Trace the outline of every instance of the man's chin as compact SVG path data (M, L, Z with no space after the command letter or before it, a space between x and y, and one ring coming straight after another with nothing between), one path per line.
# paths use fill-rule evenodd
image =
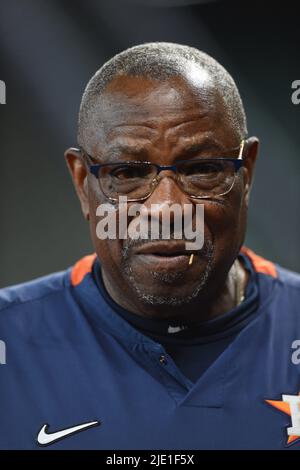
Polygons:
M179 272L166 270L162 271L149 271L146 273L136 272L132 269L126 269L126 281L130 286L134 293L142 304L154 306L183 306L189 304L197 299L205 288L208 280L211 269L211 265L207 263L203 270L197 270L196 274L179 271Z

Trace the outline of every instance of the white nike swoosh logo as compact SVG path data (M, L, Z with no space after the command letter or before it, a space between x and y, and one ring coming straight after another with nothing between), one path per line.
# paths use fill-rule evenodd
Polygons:
M49 425L47 424L43 425L38 434L37 439L38 444L42 446L46 446L66 437L82 431L86 429L100 425L100 421L93 421L85 423L79 425L68 428L52 433L47 433Z

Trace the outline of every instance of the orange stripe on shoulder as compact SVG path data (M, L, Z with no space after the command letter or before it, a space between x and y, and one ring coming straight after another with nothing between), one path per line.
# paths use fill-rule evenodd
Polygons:
M73 287L74 287L81 283L85 276L87 274L92 271L92 267L97 254L93 253L95 254L88 255L80 259L73 267L71 273L71 283Z
M267 274L273 277L278 277L278 273L277 273L275 265L270 261L269 261L258 255L246 246L242 246L241 251L243 253L249 257L252 262L253 265L256 272Z

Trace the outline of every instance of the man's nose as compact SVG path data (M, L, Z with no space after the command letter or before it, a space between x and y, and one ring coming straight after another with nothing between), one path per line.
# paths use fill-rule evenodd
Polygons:
M148 213L152 217L156 217L161 221L163 214L164 209L168 206L175 204L179 205L182 209L183 214L184 204L192 203L190 199L186 193L180 188L176 180L175 173L170 170L164 170L159 173L158 177L158 181L156 186L152 193L146 201L144 201L144 204L147 209ZM174 221L174 213L175 212L171 211L170 216L170 222L173 223Z

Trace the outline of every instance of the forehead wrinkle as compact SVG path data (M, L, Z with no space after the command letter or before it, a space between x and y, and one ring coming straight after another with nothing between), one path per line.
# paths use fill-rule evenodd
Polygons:
M135 128L142 132L144 130L146 134L152 134L161 127L164 127L170 131L174 130L176 131L181 130L181 127L186 127L192 124L192 125L207 118L212 117L215 111L205 109L205 110L200 111L197 105L197 112L192 112L191 107L187 109L178 109L170 111L171 110L164 110L163 113L161 107L158 114L154 110L143 112L140 105L132 113L129 109L125 112L120 114L119 118L121 118L119 123L114 125L114 127L108 131L108 135L119 130L136 130ZM102 119L105 125L113 120L109 119L106 124L102 114ZM189 113L188 117L186 114L187 110Z
M155 128L154 121L152 118L152 125L149 123L119 123L109 130L107 130L106 135L107 140L120 137L120 138L124 138L128 139L133 138L143 139L147 140L157 133L157 131Z
M180 129L186 127L187 127L192 124L192 125L198 122L203 120L205 118L209 117L210 113L208 110L203 110L202 112L198 112L194 115L189 116L188 118L182 119L174 119L170 124L169 133L173 130L177 132L178 131L184 131L184 129Z

